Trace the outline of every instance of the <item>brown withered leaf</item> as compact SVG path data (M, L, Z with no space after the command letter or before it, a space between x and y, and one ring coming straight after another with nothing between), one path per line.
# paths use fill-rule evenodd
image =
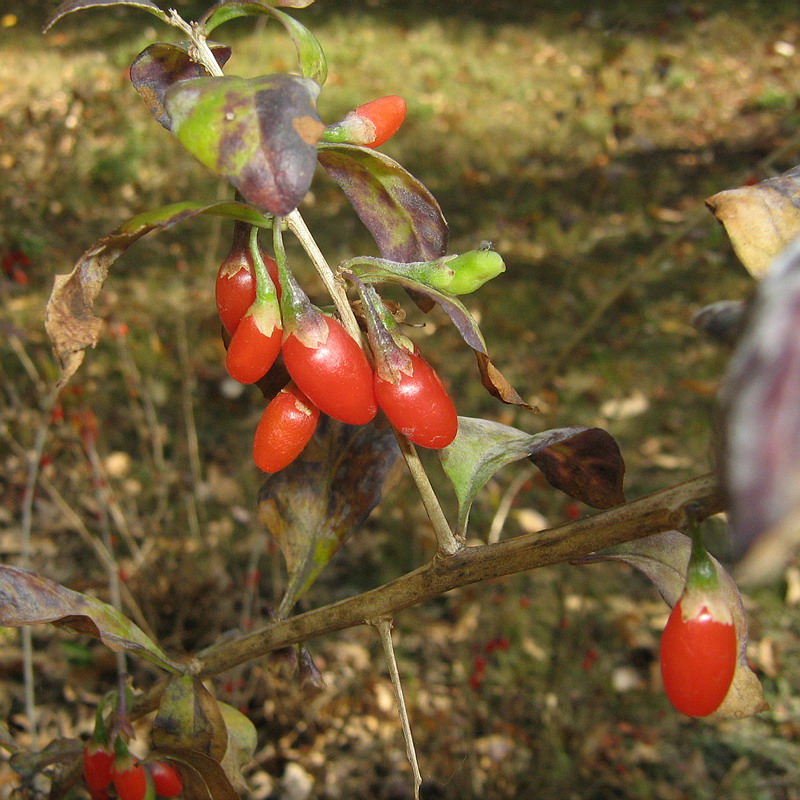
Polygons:
M587 564L611 560L621 561L639 570L652 581L668 605L673 606L681 596L686 582L686 574L691 548L690 538L677 531L666 532L597 552L573 563ZM768 709L760 682L749 666L747 657L748 623L740 593L732 578L717 560L712 557L717 573L721 592L732 614L737 637L738 655L733 681L726 698L715 713L704 718L710 720L721 718L744 718Z
M70 273L56 276L54 286L45 310L45 326L55 352L62 366L60 385L65 385L82 363L86 349L98 343L104 322L94 314L94 304L104 284L111 266L130 246L143 236L153 231L166 229L201 214L210 214L244 221L257 226L265 226L264 216L243 203L233 202L214 203L182 202L150 210L131 218L110 234L99 240L83 253Z
M362 426L349 426L324 416L314 437L300 458L265 482L259 496L259 517L281 549L287 565L289 583L277 616L285 616L297 600L310 586L347 536L363 523L399 474L399 449L390 427L381 420Z
M738 257L749 272L758 279L766 273L775 257L793 240L800 235L800 165L778 176L753 185L720 192L708 198L706 204L724 226Z
M500 468L515 461L530 458L554 487L594 507L607 508L623 502L622 483L624 472L624 462L614 439L605 431L595 428L572 427L531 434L492 420L459 417L458 433L452 444L438 452L441 463L455 490L459 506L457 532L465 535L471 506L478 493Z
M180 748L163 747L158 749L157 755L175 762L181 767L180 772L183 783L183 790L182 797L186 800L240 800L240 795L233 787L222 766L217 760L202 752Z

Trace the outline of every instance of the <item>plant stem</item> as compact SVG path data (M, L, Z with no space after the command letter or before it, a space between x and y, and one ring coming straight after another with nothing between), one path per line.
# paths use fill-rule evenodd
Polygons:
M370 622L378 631L383 649L398 708L407 754L414 778L414 800L419 800L419 791L422 781L412 733L391 636L392 622L391 617Z
M724 504L715 477L710 473L689 481L585 518L540 532L521 535L492 545L464 548L448 558L440 558L381 587L284 620L275 621L259 631L212 648L196 659L196 673L206 678L283 647L361 624L368 620L394 616L402 610L434 598L450 590L473 583L580 558L604 548L665 531L683 528L686 521L685 506L694 503L696 519L705 518L723 510Z

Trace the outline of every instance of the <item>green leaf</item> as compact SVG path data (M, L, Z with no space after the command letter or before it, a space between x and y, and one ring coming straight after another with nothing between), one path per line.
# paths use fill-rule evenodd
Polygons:
M253 758L257 745L257 732L255 727L248 717L233 707L223 702L219 702L219 708L222 715L227 732L227 748L221 764L228 778L233 786L242 791L246 790L247 786L242 774L242 770Z
M161 698L158 711L153 722L152 739L154 745L160 749L171 748L201 752L219 761L223 758L227 747L227 733L222 713L215 699L197 677L187 675L175 678L168 683Z
M283 25L295 44L302 76L312 80L321 86L325 83L327 76L327 62L319 41L306 27L289 15L279 10L274 6L287 6L301 8L311 3L300 4L289 2L268 2L264 0L222 0L211 9L199 23L207 34L223 23L239 17L263 14L267 14L273 17Z
M130 80L154 118L167 130L171 130L170 120L164 105L164 97L168 89L178 81L201 77L208 74L204 66L192 60L189 54L191 45L187 43L168 44L164 43L155 43L144 50L134 60L130 69ZM231 48L224 45L209 43L211 51L220 67L224 67L231 55Z
M447 249L448 227L437 201L425 186L395 161L379 151L354 145L325 143L319 145L319 161L331 177L342 189L350 201L359 217L371 233L383 258L401 262L430 261L442 257Z
M54 24L67 15L76 11L92 8L125 5L145 10L157 17L164 22L168 22L168 15L150 0L66 0L58 6L45 23L42 31L47 32Z
M349 426L323 416L313 439L300 458L265 482L259 496L259 517L281 549L287 565L289 582L278 616L285 616L300 596L308 589L348 535L361 525L397 476L399 452L394 436L388 425L375 423L362 426Z
M183 673L182 666L173 661L137 626L117 609L93 597L76 592L33 572L10 566L0 566L0 625L8 627L47 623L65 627L99 639L112 650L131 652L170 672Z
M458 433L453 443L438 452L441 463L454 488L458 502L457 534L465 535L471 506L478 493L495 473L505 465L526 458L531 459L554 487L594 507L607 508L624 501L621 488L624 465L613 437L602 429L577 427L551 430L531 435L512 427L489 420L459 417Z
M580 564L588 564L610 560L623 562L639 570L651 580L669 606L674 606L683 593L691 549L691 539L678 531L668 531L600 551L574 562ZM763 695L763 690L759 680L749 667L747 658L748 624L740 592L732 578L717 560L710 556L716 569L719 582L719 590L733 617L738 646L738 657L732 685L724 701L717 711L708 718L741 718L753 715L768 708Z
M282 216L294 210L308 191L316 164L316 145L324 128L315 106L320 87L313 81L283 73L249 79L233 77L199 78L180 82L169 89L165 97L165 107L171 120L173 132L186 149L208 168L231 182L249 202Z
M99 240L82 255L70 273L57 275L45 312L45 326L55 352L62 366L61 385L65 384L80 366L87 348L95 346L99 340L104 321L93 314L94 303L104 284L110 267L133 243L149 232L168 228L201 214L208 214L239 220L261 227L267 227L272 224L256 209L241 203L232 202L214 203L182 202L147 211L130 219L111 234Z

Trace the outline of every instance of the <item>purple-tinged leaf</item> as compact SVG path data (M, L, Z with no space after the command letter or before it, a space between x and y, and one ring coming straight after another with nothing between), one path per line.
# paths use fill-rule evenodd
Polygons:
M624 464L614 438L601 429L576 427L552 430L532 435L495 421L459 416L458 434L452 444L438 452L441 463L454 488L458 502L457 534L465 535L471 506L478 493L498 470L512 462L528 458L540 468L551 485L571 496L595 507L608 508L625 501L622 492Z
M204 66L192 60L189 54L191 44L185 43L172 44L156 43L143 50L134 60L130 69L130 80L152 115L166 130L171 130L170 120L164 105L164 97L168 89L179 81L202 77L208 74ZM231 55L231 47L224 45L209 43L211 51L220 67L224 67Z
M319 161L334 181L342 188L359 217L371 233L383 258L400 262L431 261L444 255L447 249L448 227L437 201L425 186L395 161L379 151L353 145L325 143L319 145Z
M751 576L765 577L781 570L800 540L800 244L799 240L785 250L775 262L761 283L750 313L749 322L731 360L722 396L724 419L723 485L729 502L731 533L737 554L741 555L754 546L759 550L749 557Z
M46 21L42 31L47 32L53 25L68 14L78 11L91 8L114 6L130 6L144 10L154 15L164 22L168 22L168 15L150 0L64 0L55 10Z
M8 627L47 623L56 624L99 639L112 650L131 652L170 672L177 673L183 672L183 668L171 659L137 626L117 609L93 597L76 592L33 572L10 566L0 566L0 625Z
M310 586L348 535L358 528L381 499L398 475L399 450L390 426L377 422L362 426L349 426L323 416L315 435L300 458L265 482L259 496L259 517L281 549L287 565L289 583L279 610L279 616L286 616L295 602Z
M283 25L294 43L297 52L301 73L304 78L311 79L321 86L325 83L327 76L327 62L322 48L318 40L306 27L289 15L274 7L280 5L289 6L294 4L275 2L266 2L266 0L220 0L200 21L201 28L208 34L220 25L230 20L244 16L266 14L271 16Z
M597 552L573 563L588 564L610 560L621 561L639 570L652 581L668 605L673 607L683 593L691 548L691 539L677 531L668 531ZM709 719L748 717L768 709L760 682L749 667L747 658L748 624L741 596L735 582L717 560L711 557L716 569L721 593L732 614L737 637L738 657L732 685L723 703Z
M99 240L83 254L69 274L57 275L45 312L45 326L53 348L63 368L59 383L65 385L82 363L86 349L97 345L104 322L93 313L94 303L104 284L110 267L133 243L151 231L165 229L201 214L207 214L245 221L252 225L266 227L271 224L261 213L243 203L227 202L210 204L187 201L157 208L133 217L109 235Z
M324 128L315 106L320 87L312 81L284 73L249 79L233 77L199 78L178 83L167 91L165 101L173 132L186 149L208 168L231 182L248 201L281 217L294 210L308 191L316 165L316 145Z

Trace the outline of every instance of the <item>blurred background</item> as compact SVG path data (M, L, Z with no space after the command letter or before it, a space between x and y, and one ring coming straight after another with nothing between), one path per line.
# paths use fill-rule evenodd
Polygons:
M795 4L768 2L425 2L322 0L295 15L319 37L331 69L318 106L326 123L376 96L399 93L408 100L408 120L383 149L432 189L450 224L452 253L492 240L508 271L465 301L482 326L493 360L539 414L504 407L480 387L473 357L441 314L424 318L408 306L419 347L445 378L461 414L492 418L532 432L568 425L602 426L616 437L627 464L626 491L630 499L703 473L713 466L715 397L730 352L694 331L689 320L707 302L748 297L754 286L703 201L714 192L767 178L796 164L800 150L800 27ZM771 710L741 722L706 723L679 716L662 695L657 664L658 636L669 612L653 587L626 567L604 564L588 567L558 566L454 592L398 617L395 637L428 798L715 798L800 799L799 570L791 564L779 582L746 590L752 666L763 680ZM213 295L215 271L229 244L230 223L203 219L138 243L113 267L97 308L109 326L52 416L34 508L32 568L73 588L107 597L107 582L93 543L110 534L123 583L125 608L171 652L195 652L229 631L263 625L282 588L282 561L256 521L255 500L262 478L250 460L251 435L264 404L259 392L227 381ZM40 33L55 3L6 1L0 9L0 378L2 382L0 546L4 563L20 563L21 501L44 398L58 372L43 329L43 309L55 274L67 272L86 247L136 213L181 199L218 200L231 194L152 120L127 79L128 64L147 44L176 37L149 14L129 8L85 10ZM216 681L217 696L245 710L260 730L257 758L248 770L254 798L380 800L411 797L411 777L375 632L356 629L309 644L327 685L310 695L279 660L249 665ZM436 542L405 478L339 553L301 605L308 608L373 587L427 561ZM90 730L95 702L114 683L114 660L89 639L36 628L37 688L44 737L75 736ZM484 542L504 500L512 503L503 537L541 529L591 512L513 465L498 473L476 502L469 535ZM336 185L319 175L301 209L331 264L377 250ZM294 69L294 49L276 23L250 17L217 28L214 38L234 46L226 73L247 76ZM0 710L9 740L30 747L23 707L18 632L0 629ZM707 525L715 554L727 558L723 522ZM453 500L432 458L431 473L449 512ZM174 2L186 19L203 13L204 3ZM295 248L296 268L311 291L315 280ZM0 772L0 796L14 785L13 772ZM153 682L153 672L136 666L137 686Z

